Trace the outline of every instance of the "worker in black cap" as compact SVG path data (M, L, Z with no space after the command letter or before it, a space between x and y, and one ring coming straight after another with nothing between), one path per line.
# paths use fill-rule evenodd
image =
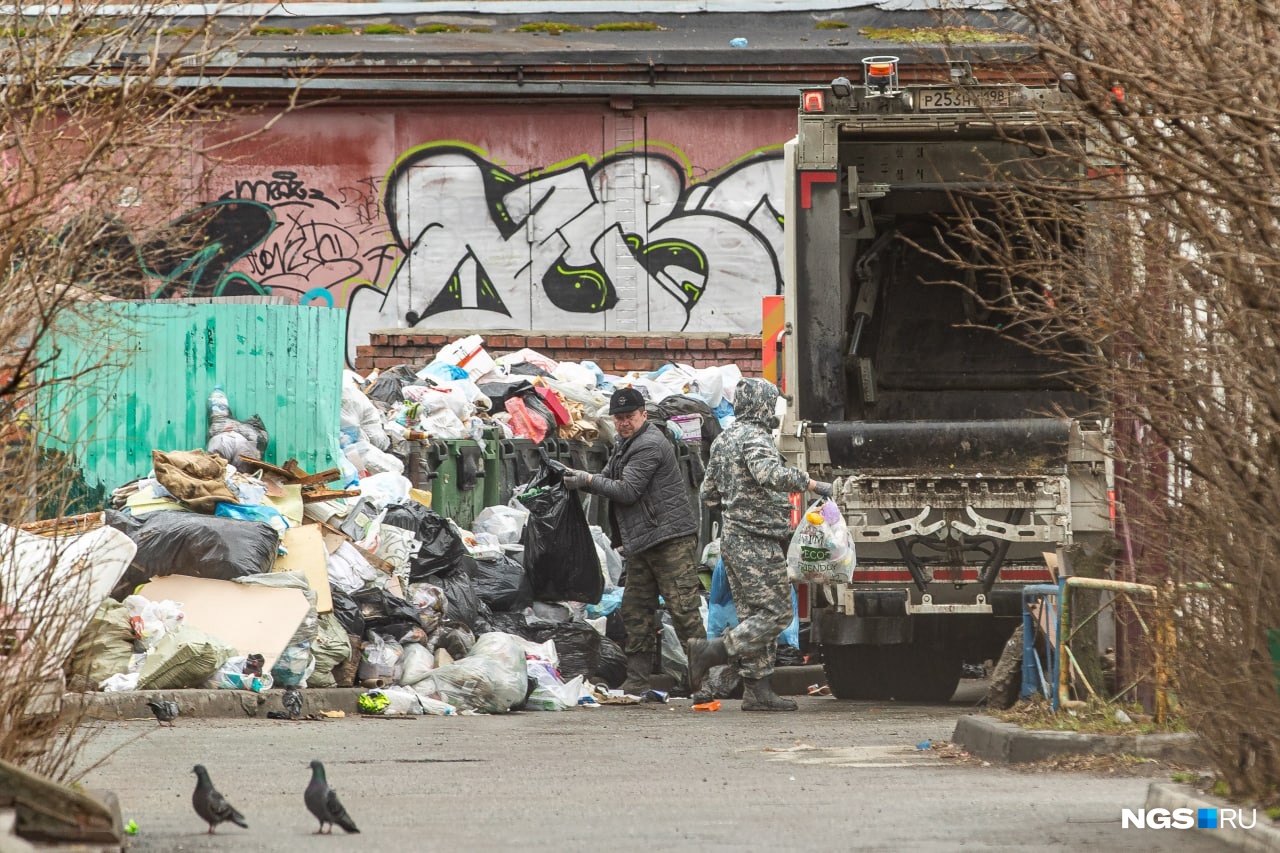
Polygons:
M610 499L611 539L615 547L620 545L626 560L626 582L620 610L626 631L627 678L621 687L625 693L641 695L648 691L656 638L655 612L661 595L672 618L678 638L686 650L691 639L706 637L700 611L701 585L698 576L696 511L681 475L673 447L661 429L647 421L644 396L636 388L624 387L612 393L609 409L620 440L600 474L571 470L564 478L565 485Z

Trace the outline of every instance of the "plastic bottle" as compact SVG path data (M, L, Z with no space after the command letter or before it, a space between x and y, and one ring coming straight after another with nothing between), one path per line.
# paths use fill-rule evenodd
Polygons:
M225 418L230 416L229 402L224 392L223 387L216 384L208 399L208 405L210 416Z

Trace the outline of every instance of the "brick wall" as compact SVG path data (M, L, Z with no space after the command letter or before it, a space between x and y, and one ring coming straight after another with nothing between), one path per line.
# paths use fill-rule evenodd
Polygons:
M677 362L698 368L736 363L744 376L759 376L761 372L761 342L758 336L711 333L615 333L490 331L478 333L484 338L486 351L494 357L528 347L558 361L594 361L607 374L621 375L633 370L643 372L654 370L669 362ZM374 368L383 369L405 363L422 366L431 361L440 347L475 331L437 330L426 332L407 330L387 330L372 333L369 345L357 347L355 370L366 372Z

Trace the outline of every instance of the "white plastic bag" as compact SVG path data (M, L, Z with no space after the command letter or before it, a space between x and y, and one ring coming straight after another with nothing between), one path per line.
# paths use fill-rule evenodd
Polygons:
M522 508L499 505L484 508L477 516L473 524L473 532L477 534L486 533L494 536L500 544L515 544L519 543L524 526L529 516L529 512Z
M259 692L270 689L274 683L271 673L253 674L244 674L243 670L247 662L247 655L237 655L227 660L214 674L206 685L211 688L248 690L254 692Z
M833 501L824 499L815 503L806 511L793 535L787 554L788 577L794 583L810 581L841 583L851 582L856 562L852 538L838 504Z
M433 653L425 646L420 643L408 643L403 648L403 655L401 659L401 671L397 683L404 686L412 686L426 678L435 667Z
M389 440L382 423L381 417L377 409L360 388L358 383L359 375L344 369L341 401L340 422L342 427L355 429L360 439L366 440L379 450L386 450L389 445Z
M446 702L459 711L474 710L492 713L504 713L523 701L528 691L528 672L524 650L519 637L499 632L491 632L481 636L463 660L437 668L416 685L416 692Z

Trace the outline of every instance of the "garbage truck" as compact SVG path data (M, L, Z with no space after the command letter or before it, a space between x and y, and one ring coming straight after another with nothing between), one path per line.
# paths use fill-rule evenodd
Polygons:
M1053 115L1065 94L1057 86L978 82L966 63L954 63L935 83L900 84L896 57L870 57L857 83L846 78L801 91L797 136L786 144L784 331L779 340L786 413L778 432L779 448L788 461L830 482L857 550L852 582L808 584L809 645L820 649L830 690L836 697L944 701L953 696L966 665L997 660L1021 619L1023 587L1072 571L1073 561L1109 559L1114 521L1113 441L1100 396L1074 381L1061 356L1020 340L1017 323L1003 329L999 296L1030 285L982 260L983 242L963 237L976 222L1015 242L1022 224L994 199L1027 179L1079 173L1078 161L1060 154L1079 129Z

